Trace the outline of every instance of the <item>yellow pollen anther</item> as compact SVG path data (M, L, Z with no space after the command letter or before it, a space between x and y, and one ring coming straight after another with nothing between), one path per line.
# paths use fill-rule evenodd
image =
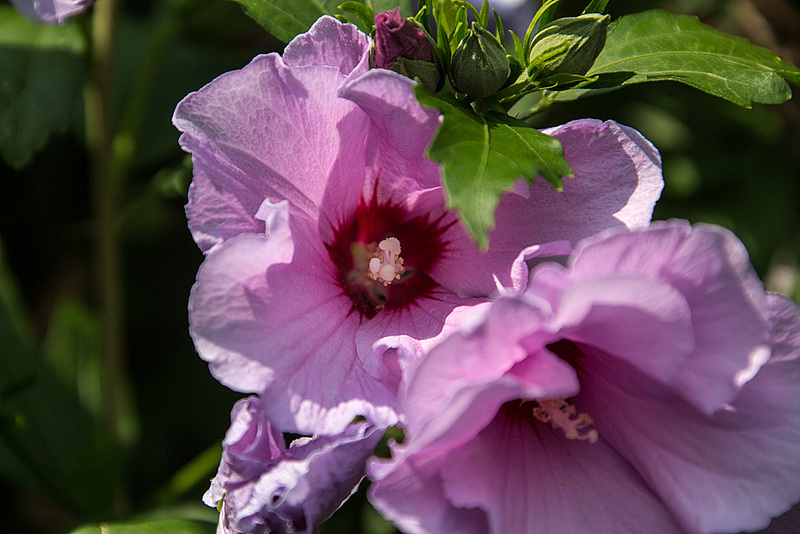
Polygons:
M584 413L577 414L577 411L574 405L563 399L556 399L552 400L543 400L537 401L538 406L533 408L533 414L536 419L544 423L549 423L554 429L559 428L563 430L566 438L572 440L585 440L592 444L598 441L598 432L594 429L590 428L593 423L593 419L588 414Z
M387 286L395 280L400 279L400 275L404 272L403 260L399 255L401 251L400 241L394 237L388 237L380 242L373 258L370 259L368 276L373 280L382 282L384 286Z

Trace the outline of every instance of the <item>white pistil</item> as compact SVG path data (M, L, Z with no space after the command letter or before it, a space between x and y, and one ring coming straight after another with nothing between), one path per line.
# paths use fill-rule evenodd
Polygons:
M538 406L533 408L533 414L536 419L542 422L551 424L552 428L559 428L563 430L566 438L572 440L585 440L592 444L598 441L598 433L595 429L590 428L593 423L593 419L586 413L577 414L577 411L574 405L562 399L555 399L553 400L543 400L537 401Z
M368 276L373 280L381 281L385 287L395 280L399 279L404 270L403 264L403 260L400 256L401 248L399 240L394 237L388 237L380 242L373 258L370 259Z

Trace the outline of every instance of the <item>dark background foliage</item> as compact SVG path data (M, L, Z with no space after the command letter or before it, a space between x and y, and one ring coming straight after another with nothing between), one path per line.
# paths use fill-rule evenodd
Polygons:
M209 0L119 0L116 125L124 123L126 103L139 102L141 117L133 139L135 151L121 191L122 203L117 223L122 237L126 376L118 447L102 423L100 360L102 319L95 282L94 239L97 229L84 135L82 94L59 101L70 120L22 165L0 162L0 498L6 507L0 518L0 532L58 534L85 524L122 519L170 507L172 516L198 520L196 532L213 532L213 512L198 503L218 462L218 445L228 425L230 408L239 396L218 384L195 353L187 329L186 301L202 256L191 240L182 210L192 171L169 119L178 100L223 72L243 66L257 53L281 50L283 44L269 37L232 2ZM535 119L539 128L581 117L613 119L638 129L662 151L666 187L655 218L677 217L725 225L738 234L747 246L757 269L770 288L798 298L797 265L800 260L800 101L745 110L674 83L641 85L567 105L556 105ZM800 63L800 10L787 0L640 1L610 2L607 12L615 17L655 7L699 15L701 20L774 50L793 63ZM363 490L323 527L324 532L392 533L393 529L364 506ZM562 1L559 16L579 14L586 2ZM16 72L0 71L0 99L4 84ZM88 26L85 15L73 24ZM777 519L772 532L783 528Z

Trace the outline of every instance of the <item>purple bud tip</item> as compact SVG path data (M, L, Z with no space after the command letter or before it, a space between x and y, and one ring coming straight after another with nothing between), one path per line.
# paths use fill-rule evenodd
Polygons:
M399 7L389 11L380 12L375 15L375 43L374 68L391 68L398 58L403 57L414 60L433 62L433 54L432 45L425 34L424 30L417 25L413 20L402 18Z

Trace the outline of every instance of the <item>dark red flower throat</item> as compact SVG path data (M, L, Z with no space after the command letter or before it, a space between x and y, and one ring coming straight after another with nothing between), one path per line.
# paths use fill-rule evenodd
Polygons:
M457 221L446 213L434 218L429 214L411 218L405 209L390 201L381 203L377 199L377 183L371 199L362 198L352 218L335 227L333 241L325 245L338 273L338 283L353 302L351 313L358 312L369 320L381 310L401 309L410 305L417 299L430 295L437 285L428 274L433 267L443 257L447 244L442 235ZM442 222L447 218L452 218L447 222Z

